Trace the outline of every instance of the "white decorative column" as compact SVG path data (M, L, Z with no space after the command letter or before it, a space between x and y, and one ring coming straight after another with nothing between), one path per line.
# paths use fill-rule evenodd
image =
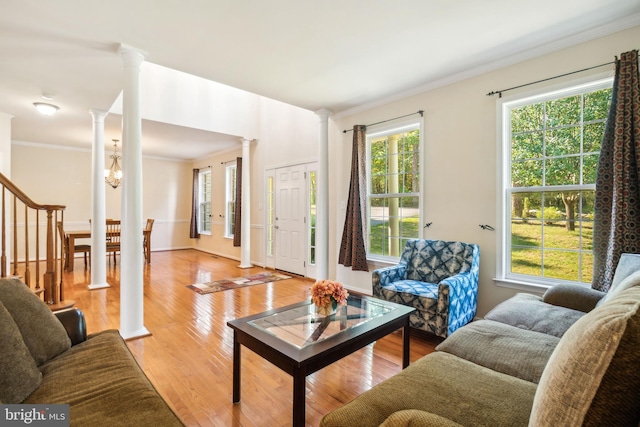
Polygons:
M0 112L0 172L9 179L11 179L11 143L12 127L11 123L13 116L3 112ZM12 254L12 245L8 244L5 249L5 264L0 267L0 272L6 273L10 271L10 262ZM7 203L4 207L4 211L0 213L4 218L10 218L11 207L11 203ZM2 208L0 205L0 211Z
M251 220L250 199L251 195L250 188L250 180L251 176L250 171L250 148L251 140L244 138L240 138L242 145L242 182L241 207L242 211L241 218L241 261L240 268L248 268L252 267L250 258L251 226Z
M323 280L328 279L328 245L329 229L328 225L329 215L328 199L329 189L329 169L328 164L329 158L328 121L331 111L327 109L322 109L315 112L320 119L319 134L319 168L317 178L317 189L316 226L316 280Z
M151 334L144 326L143 261L142 172L140 92L139 78L141 65L146 54L136 49L121 44L119 50L124 68L123 107L123 121L122 166L123 172L121 214L121 252L120 261L121 265L120 284L120 333L126 340Z
M92 183L91 202L92 209L91 220L91 280L88 287L90 290L99 289L110 287L106 280L106 232L105 189L104 170L105 166L104 121L109 112L95 109L90 109L93 120L92 172L91 183Z

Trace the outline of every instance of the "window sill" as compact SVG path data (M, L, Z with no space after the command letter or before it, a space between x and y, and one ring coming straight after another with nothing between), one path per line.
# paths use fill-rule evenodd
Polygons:
M522 281L510 279L498 278L494 278L493 280L496 286L513 289L520 291L536 293L541 295L553 285L549 284L545 284Z
M394 260L390 259L372 258L367 258L367 263L375 269L393 266L397 265L399 263L399 259Z

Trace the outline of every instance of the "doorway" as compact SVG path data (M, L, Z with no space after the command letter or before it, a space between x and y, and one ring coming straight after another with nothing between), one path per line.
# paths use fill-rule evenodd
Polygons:
M267 215L267 264L276 269L307 277L308 269L313 266L309 264L310 255L313 251L313 233L310 227L315 215L315 197L309 194L309 171L314 169L315 163L310 164L301 164L278 168L267 171L268 183L267 195L269 208Z

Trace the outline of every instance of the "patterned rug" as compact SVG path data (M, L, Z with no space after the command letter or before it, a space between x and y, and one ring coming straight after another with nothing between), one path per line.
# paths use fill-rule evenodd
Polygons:
M248 276L227 279L223 279L205 283L198 283L186 286L189 288L200 294L206 294L249 286L265 283L288 279L292 277L279 273L275 273L265 272Z

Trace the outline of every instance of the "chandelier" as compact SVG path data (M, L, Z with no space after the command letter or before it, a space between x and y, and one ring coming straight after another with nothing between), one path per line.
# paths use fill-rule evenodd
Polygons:
M105 178L105 182L115 189L119 186L123 175L122 170L118 161L123 158L118 154L117 143L119 140L113 138L114 146L114 153L109 157L113 160L110 168L104 170Z

